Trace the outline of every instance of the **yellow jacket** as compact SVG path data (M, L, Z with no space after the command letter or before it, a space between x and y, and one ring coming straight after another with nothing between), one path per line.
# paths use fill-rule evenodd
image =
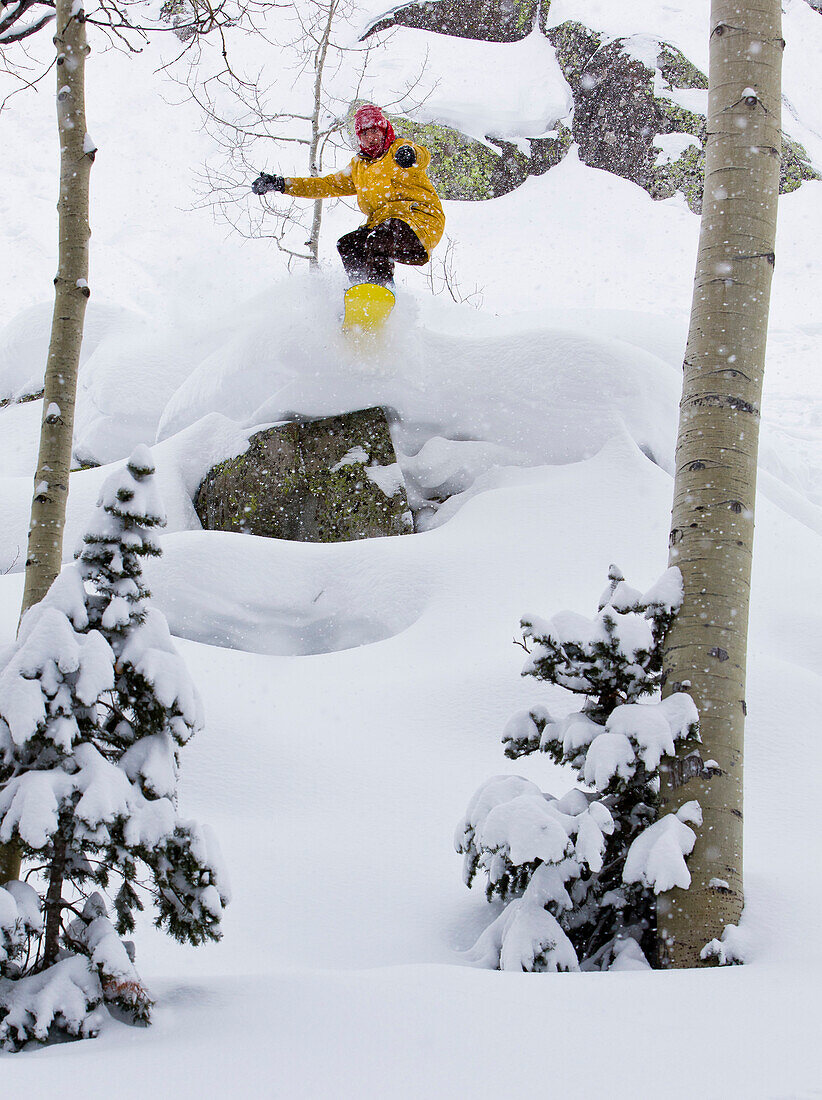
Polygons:
M430 161L430 153L426 148L404 139L397 139L381 157L372 161L357 155L345 169L324 177L285 178L285 193L296 197L314 199L356 195L359 207L367 217L366 226L373 227L391 218L399 218L410 226L430 253L442 237L445 221L442 205L426 171ZM396 162L394 154L401 146L411 146L416 154L416 163L408 168L402 168Z

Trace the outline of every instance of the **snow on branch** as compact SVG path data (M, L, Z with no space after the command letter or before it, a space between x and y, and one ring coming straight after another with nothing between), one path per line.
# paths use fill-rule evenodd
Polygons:
M675 754L677 740L698 737L698 713L691 697L683 693L652 699L661 684L662 638L683 599L680 571L671 568L645 593L628 585L619 567L611 566L608 585L592 619L567 610L547 620L527 616L521 623L531 650L522 673L585 697L581 710L556 718L542 702L511 717L502 735L506 755L512 759L544 752L557 764L572 766L586 790L573 789L558 800L527 779L509 774L492 778L477 790L454 837L457 850L463 854L465 883L483 876L488 900L500 899L507 906L479 939L469 957L479 965L525 970L590 969L645 969L653 940L653 895L691 882L685 858L692 851L701 812L695 802L657 822L658 771L663 758Z
M751 950L750 937L738 925L726 925L721 937L712 940L701 949L700 956L703 960L713 958L717 960L718 965L727 965L742 964L749 959Z
M650 825L633 841L626 858L623 873L623 881L629 884L639 882L651 889L657 895L677 887L688 889L691 879L684 857L690 854L696 841L696 833L685 823L702 824L702 814L698 803L693 801L683 805L676 814L669 814Z
M148 1022L152 1002L134 967L133 949L121 937L134 928L134 912L145 907L140 895L145 886L156 909L156 924L181 941L197 944L221 938L221 921L229 896L228 879L215 837L209 830L179 815L177 792L180 750L203 725L201 700L160 611L152 607L142 574L142 560L162 552L154 531L165 522L155 483L150 451L143 446L105 482L77 564L65 568L42 601L24 615L16 644L5 651L0 676L0 842L13 844L43 867L41 894L18 882L0 889L0 1039L13 1049L30 1040L44 1041L59 1032L80 1037L97 1034L107 1003L115 1004L137 1022Z

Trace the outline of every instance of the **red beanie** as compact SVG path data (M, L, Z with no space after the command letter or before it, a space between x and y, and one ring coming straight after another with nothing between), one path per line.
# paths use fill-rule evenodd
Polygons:
M385 136L382 149L378 155L382 155L391 145L397 139L392 125L379 107L372 105L366 105L359 108L356 112L354 122L356 134L358 141L363 130L373 127L377 127L383 131Z

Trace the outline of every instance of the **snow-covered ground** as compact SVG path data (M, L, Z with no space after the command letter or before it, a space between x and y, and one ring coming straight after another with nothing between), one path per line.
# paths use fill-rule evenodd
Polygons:
M816 712L822 677L822 380L819 371L822 183L807 184L781 203L764 412L752 611L746 781L747 967L697 972L519 976L472 969L462 955L493 915L480 892L465 891L450 838L473 790L492 773L522 773L557 794L569 783L547 760L505 761L499 739L511 713L542 698L561 712L571 701L519 677L523 653L512 644L522 612L593 611L612 560L642 589L665 568L679 369L687 324L698 222L679 199L654 204L639 187L581 165L573 152L562 165L494 203L446 205L459 282L482 288L482 310L430 297L421 272L407 271L384 349L363 359L344 348L336 331L342 281L331 260L336 235L356 223L350 208L334 209L323 232L328 267L319 280L285 276L281 259L266 242L239 242L193 209L193 172L210 150L192 106L171 104L152 49L132 59L104 52L89 67L88 124L101 150L93 172L92 292L77 417L77 453L113 464L140 441L151 442L170 523L149 581L204 697L208 727L183 753L183 809L216 827L231 871L234 897L220 945L184 949L145 926L137 934L138 965L158 1000L153 1028L141 1032L111 1021L99 1039L1 1059L5 1095L143 1096L153 1090L188 1098L223 1095L296 1098L557 1096L807 1098L818 1094L820 852L815 783L822 764ZM413 496L455 494L414 536L332 545L286 543L200 530L190 499L208 466L241 448L250 432L291 412L326 413L375 402L397 410L396 447ZM17 97L1 122L12 150L0 200L0 237L15 277L4 284L0 333L0 397L31 390L44 361L53 266L55 156L49 93ZM15 633L40 402L0 408L0 645ZM579 17L610 33L667 36L703 65L707 5L634 0L629 5L553 0L551 19ZM786 0L786 90L805 134L818 129L819 78L810 60L822 45L822 17L801 0ZM506 80L534 81L541 43L494 47L441 38L433 53L452 78L469 71L473 52L497 51ZM73 475L65 556L69 559L108 469ZM462 114L469 131L489 91L480 82ZM560 98L549 72L540 117ZM523 115L513 88L511 118Z

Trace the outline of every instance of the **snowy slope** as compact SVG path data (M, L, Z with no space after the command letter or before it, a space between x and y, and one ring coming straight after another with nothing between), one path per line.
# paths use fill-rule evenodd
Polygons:
M561 713L571 700L520 678L522 652L512 644L522 612L592 611L611 560L642 588L665 567L678 371L687 323L698 222L678 199L656 204L629 182L583 167L573 153L556 169L491 204L449 203L447 213L460 283L484 288L481 311L430 298L421 273L409 270L385 352L362 360L345 353L335 331L341 281L332 264L334 238L356 220L344 206L330 216L323 243L329 267L315 283L284 278L281 259L263 242L238 242L191 208L194 167L210 152L192 109L165 101L152 48L127 63L108 52L89 65L89 125L102 151L94 168L93 290L78 412L78 444L105 462L118 461L137 440L151 441L170 524L150 580L206 701L207 729L183 754L183 806L216 827L231 869L234 896L221 945L181 949L145 925L137 934L138 964L159 1000L153 1028L140 1032L112 1022L98 1041L0 1059L8 1095L146 1095L324 1098L542 1095L635 1097L661 1088L671 1097L806 1097L818 1089L820 846L815 807L820 758L816 704L822 684L822 386L818 369L822 184L808 184L782 201L768 364L751 630L746 833L748 967L701 973L520 976L473 970L461 955L492 916L481 894L465 891L450 836L474 788L493 773L521 773L558 794L569 781L545 760L505 761L499 739L510 713L541 698ZM242 449L249 432L292 411L323 413L375 400L402 415L395 434L407 480L420 499L440 488L455 494L416 536L318 547L200 531L190 499L210 463ZM0 200L0 240L16 274L1 297L0 396L19 391L42 369L53 267L53 161L49 94L39 93L1 120L14 153ZM0 407L0 645L13 638L19 609L22 557L41 404ZM658 33L703 63L707 4L552 0L551 19L579 17L610 33ZM818 128L819 79L809 61L822 45L822 17L801 0L786 0L786 90L806 135ZM526 40L507 74L514 126L528 105L535 125L560 99L551 70L533 97L543 45ZM511 48L440 39L431 51L454 103L478 52L503 58ZM74 475L66 547L69 558L107 469ZM490 106L481 86L454 117L467 130ZM672 1048L690 1051L671 1076Z
M489 773L518 770L552 787L550 764L506 764L497 745L501 726L512 711L546 694L519 681L520 656L509 642L521 607L591 606L610 557L631 563L639 584L661 569L670 481L626 440L617 440L584 464L546 468L520 484L475 498L445 527L422 536L355 545L351 574L378 577L413 624L383 642L311 657L261 657L187 643L183 650L205 695L209 727L189 753L183 784L187 808L216 825L231 866L235 893L223 945L187 951L145 931L140 936L142 966L161 998L155 1027L146 1033L111 1027L92 1054L65 1047L3 1065L10 1085L95 1076L87 1095L100 1098L140 1060L139 1082L126 1096L172 1085L181 1097L233 1087L246 1094L310 1097L496 1095L503 1081L512 1092L542 1086L580 1097L636 1095L636 1082L606 1086L613 1062L636 1057L628 1049L642 1035L642 1077L663 1074L675 1029L682 1028L706 1055L684 1066L665 1091L670 1096L792 1096L814 1081L810 1061L820 960L814 918L822 899L815 875L795 876L793 861L785 861L814 797L810 768L800 780L791 765L774 766L785 749L818 759L812 708L820 679L819 620L805 609L821 595L811 562L818 557L818 540L767 506L760 513L749 736L748 897L752 960L747 969L703 974L525 977L465 971L458 957L482 925L487 906L463 890L449 840L455 809ZM238 536L170 536L162 571L198 567L197 543L210 541L209 566L227 577L267 558L273 584L283 564L277 546ZM800 564L774 593L768 581L779 569L788 544ZM813 867L819 841L805 830L801 859ZM546 1068L545 1033L575 1037L567 1048L552 1045ZM428 553L427 590L420 593L416 557ZM742 1048L741 1061L728 1065L726 1045ZM800 630L805 644L782 646Z

